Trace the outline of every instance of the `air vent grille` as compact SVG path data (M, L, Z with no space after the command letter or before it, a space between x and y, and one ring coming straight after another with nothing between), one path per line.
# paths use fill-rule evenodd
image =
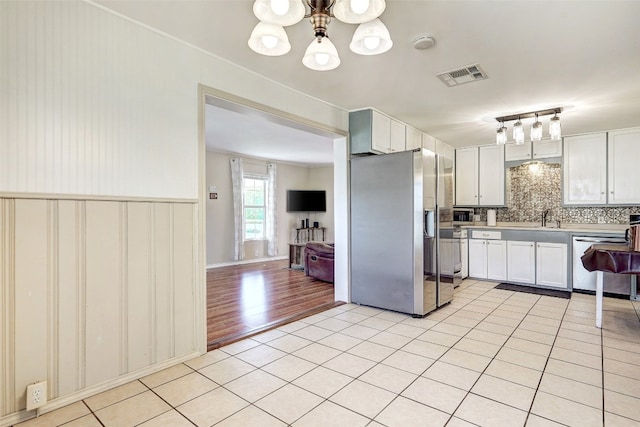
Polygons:
M449 87L486 79L487 75L478 64L474 64L441 73L436 76Z

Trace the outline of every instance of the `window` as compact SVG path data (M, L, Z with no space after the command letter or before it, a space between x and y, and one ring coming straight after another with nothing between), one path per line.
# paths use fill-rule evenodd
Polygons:
M267 176L245 175L243 177L243 198L244 204L243 208L244 222L244 240L265 240L266 222Z

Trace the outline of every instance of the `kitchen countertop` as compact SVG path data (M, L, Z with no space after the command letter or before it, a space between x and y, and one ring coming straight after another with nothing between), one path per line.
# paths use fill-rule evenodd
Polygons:
M529 231L550 231L576 233L623 233L628 227L628 225L622 224L562 224L558 229L555 222L546 227L542 227L539 223L525 223L499 222L494 226L487 226L485 221L484 223L476 223L472 225L466 225L461 227L469 229L507 229Z

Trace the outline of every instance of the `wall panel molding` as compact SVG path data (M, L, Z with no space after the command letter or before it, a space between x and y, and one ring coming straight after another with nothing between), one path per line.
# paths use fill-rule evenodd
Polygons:
M120 321L120 375L127 373L129 369L128 365L129 351L129 305L128 272L129 261L128 256L129 251L128 238L128 226L129 222L128 211L128 203L119 202L120 213L119 222L120 261L121 268L120 271Z
M203 293L198 282L196 260L198 233L194 222L197 217L197 204L129 201L91 201L0 198L0 306L1 310L0 343L0 427L32 415L24 412L24 391L27 383L48 380L50 402L43 408L43 412L59 407L61 402L71 403L71 396L86 396L85 390L104 390L122 383L122 378L131 378L168 366L166 362L197 353L198 314L195 307L203 306Z
M86 345L86 330L87 318L86 309L87 305L86 294L87 269L86 250L86 201L81 201L76 203L77 209L77 237L78 241L77 252L77 275L77 297L78 305L77 309L78 321L78 337L77 341L78 349L78 379L79 383L78 388L81 389L87 387L86 370L87 362Z
M12 326L15 313L15 271L14 267L15 217L15 205L13 200L0 200L0 267L0 314L1 318L0 329L0 416L15 412L15 333Z
M56 398L59 394L59 332L60 328L59 315L60 300L59 273L59 211L58 201L50 199L47 203L47 238L48 242L47 249L47 259L48 281L47 298L48 320L49 330L47 336L48 340L47 344L48 378L50 378L48 385L48 398Z

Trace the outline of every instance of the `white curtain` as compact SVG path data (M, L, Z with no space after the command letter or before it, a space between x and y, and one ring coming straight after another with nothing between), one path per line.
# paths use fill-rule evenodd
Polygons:
M277 247L276 230L277 226L276 219L277 206L276 201L276 164L272 163L268 163L267 166L268 172L267 193L268 197L267 204L266 231L266 237L268 244L268 248L267 250L268 256L277 256Z
M231 168L232 186L233 200L234 222L234 255L233 260L238 261L244 259L244 235L243 194L243 163L241 158L230 158Z

